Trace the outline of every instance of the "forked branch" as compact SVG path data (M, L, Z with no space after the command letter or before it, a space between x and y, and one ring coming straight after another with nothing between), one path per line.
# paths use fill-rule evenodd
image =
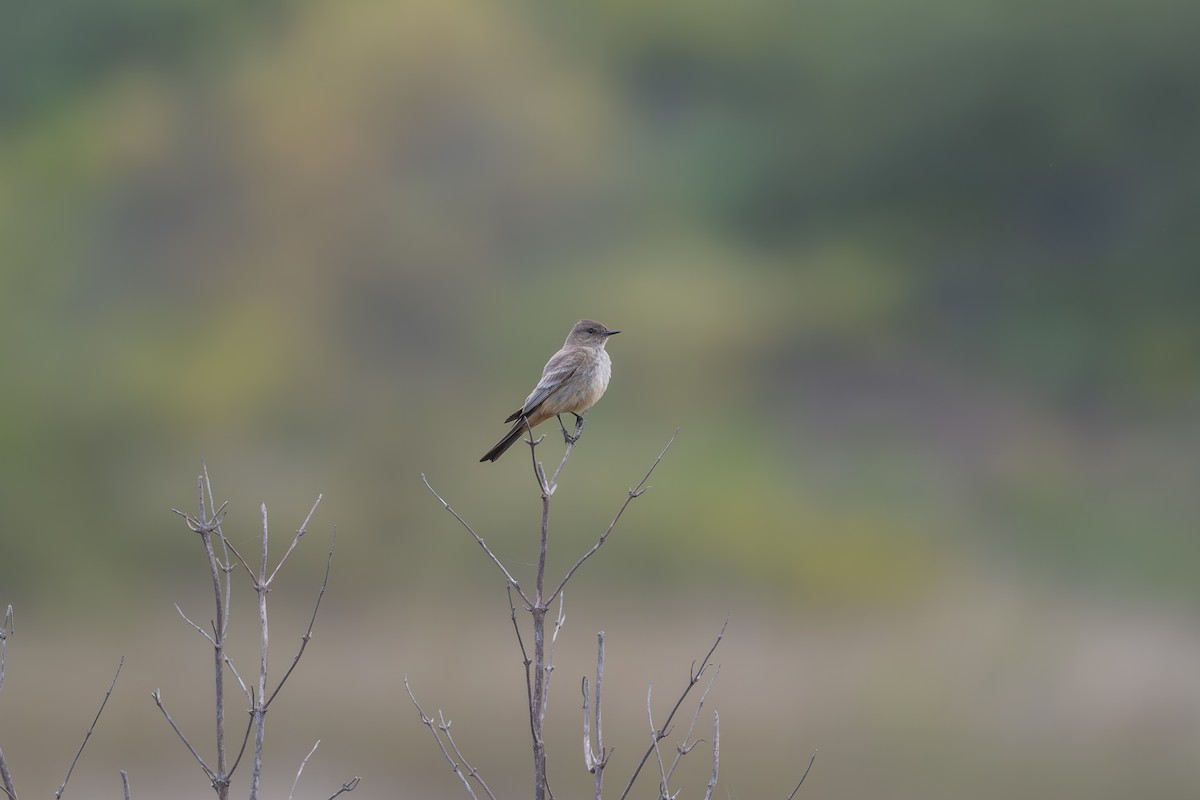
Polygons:
M228 798L231 778L246 753L252 732L254 736L253 762L249 794L251 800L258 798L262 764L266 712L294 672L312 637L316 618L327 588L336 541L336 529L327 556L323 578L308 625L290 664L273 688L268 686L268 626L266 598L276 577L297 548L322 500L322 495L318 496L283 554L272 567L268 562L269 535L266 505L261 506L262 523L258 569L251 567L239 551L223 534L222 525L226 504L216 507L206 467L198 482L198 514L194 516L177 511L192 532L199 533L208 559L217 614L210 630L197 624L177 605L176 609L187 623L204 637L214 650L216 725L215 765L206 761L168 712L158 691L153 694L154 700L170 726L201 767L220 800ZM247 574L256 593L259 628L259 651L257 679L247 683L225 650L231 607L231 577L238 562ZM228 765L225 710L224 675L226 667L232 673L251 707L246 727L232 767ZM334 796L353 790L357 783L356 779L346 783ZM307 757L299 769L302 773Z
M442 754L462 783L472 800L479 800L471 784L471 780L475 781L490 800L497 800L478 771L467 763L450 732L451 721L445 719L439 708L436 727L434 720L425 713L417 701L406 676L402 679L407 692L419 715L421 721L429 730ZM446 742L442 739L444 734Z
M711 664L712 656L721 642L728 624L726 620L716 638L713 645L703 658L698 669L694 661L689 672L689 679L681 694L662 725L657 731L656 736L643 755L620 796L618 800L626 800L633 786L649 757L657 751L657 741L665 736L676 714L692 689L699 681L701 677Z

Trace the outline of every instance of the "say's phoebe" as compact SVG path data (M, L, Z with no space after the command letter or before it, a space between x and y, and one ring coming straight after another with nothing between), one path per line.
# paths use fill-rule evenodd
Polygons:
M568 434L559 414L571 412L581 423L583 414L604 394L611 376L611 360L605 349L608 337L621 331L607 329L603 324L590 320L581 320L572 328L562 348L551 357L545 366L540 380L521 407L508 416L505 422L515 422L509 432L479 460L494 462L521 437L524 432L553 417L558 417L566 440L573 443L574 439Z

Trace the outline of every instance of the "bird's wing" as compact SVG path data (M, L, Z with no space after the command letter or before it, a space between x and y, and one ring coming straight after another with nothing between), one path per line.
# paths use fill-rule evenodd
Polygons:
M513 420L518 416L530 414L549 397L567 382L576 372L581 362L581 357L579 353L574 351L559 351L547 362L540 380L528 397L519 412L512 417Z

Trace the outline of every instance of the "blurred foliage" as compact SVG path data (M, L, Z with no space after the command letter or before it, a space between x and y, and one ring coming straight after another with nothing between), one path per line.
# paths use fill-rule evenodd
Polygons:
M685 430L661 482L683 484L620 558L684 574L713 569L796 596L862 598L915 590L957 558L999 554L1100 581L1131 582L1190 595L1184 564L1194 557L1196 401L1200 375L1195 210L1200 163L1200 58L1190 38L1200 7L1162 0L1141 4L881 3L445 3L236 4L124 0L101 7L75 2L15 6L0 48L0 354L7 376L0 427L0 527L7 532L0 583L33 593L54 562L58 592L116 591L106 576L133 556L173 569L170 506L189 503L189 478L203 457L248 516L264 496L298 510L319 490L341 529L361 538L358 586L430 575L418 561L460 556L415 476L425 469L451 498L473 497L502 531L527 523L522 455L488 472L474 463L573 319L593 315L628 332L612 344L617 376L573 468L589 490L572 522L586 542L624 486L677 424ZM54 561L64 542L78 558Z

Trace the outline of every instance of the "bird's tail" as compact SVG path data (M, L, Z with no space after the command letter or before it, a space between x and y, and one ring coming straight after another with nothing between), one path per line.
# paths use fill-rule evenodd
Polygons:
M515 443L519 440L528 428L527 418L523 416L517 420L512 428L499 442L480 459L480 462L489 461L494 462L510 448Z

